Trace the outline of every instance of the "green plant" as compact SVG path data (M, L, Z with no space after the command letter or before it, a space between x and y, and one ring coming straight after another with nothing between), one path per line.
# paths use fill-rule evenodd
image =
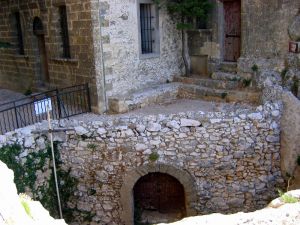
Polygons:
M93 143L89 143L87 146L87 148L93 151L95 151L97 147L97 145Z
M30 87L29 89L27 89L24 93L25 96L29 96L33 93Z
M194 18L198 18L202 20L206 21L208 17L208 15L213 6L213 4L208 0L175 0L177 1L171 0L164 1L160 0L154 0L155 3L161 8L164 4L165 5L169 13L173 15L178 16L181 18L181 22L177 22L177 29L188 29L193 28L192 19Z
M242 83L243 81L243 86L245 87L249 87L251 85L252 81L252 79L248 78L247 79L243 79Z
M299 202L299 199L289 194L282 192L284 191L278 190L279 195L281 199L284 203L295 203Z
M23 207L27 215L32 218L30 207L28 202L31 201L31 198L25 194L21 194L19 195L21 204Z
M14 181L17 187L18 193L23 193L28 189L31 191L33 199L41 202L42 205L49 211L51 216L58 218L57 197L55 187L54 176L50 176L49 180L39 186L36 185L37 177L36 172L39 171L45 172L48 170L52 170L52 163L50 163L51 149L48 143L46 149L35 152L29 153L26 158L21 160L19 156L23 151L22 147L18 144L13 144L11 145L7 145L0 148L0 160L4 162L8 167L14 171ZM59 180L59 186L61 197L62 207L64 218L69 222L73 220L73 214L76 210L74 209L70 210L67 204L71 198L76 198L73 193L76 191L78 180L70 175L70 170L66 171L61 168L62 163L58 147L59 142L54 142L54 149L57 166L57 172ZM26 202L21 204L29 212Z
M8 42L1 42L0 40L0 49L3 48L11 48L12 46L12 44Z
M288 71L287 67L286 69L285 67L281 72L281 76L283 83L286 79L286 75Z
M149 156L149 160L153 162L157 161L159 158L159 154L156 152L152 152Z
M257 65L255 63L251 68L253 72L258 72L258 68L259 69Z
M298 79L294 77L293 79L293 83L291 88L291 92L296 96L298 95L299 85L299 79Z
M227 97L228 93L225 92L221 93L222 100L223 99L225 99Z

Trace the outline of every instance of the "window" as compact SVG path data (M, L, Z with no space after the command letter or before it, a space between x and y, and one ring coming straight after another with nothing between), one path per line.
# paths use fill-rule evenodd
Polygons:
M15 12L14 14L15 20L15 25L17 33L18 47L18 52L20 55L24 55L25 54L24 52L24 48L23 37L21 25L20 13L19 12Z
M143 1L141 0L139 6L139 14L140 22L139 20L140 32L140 44L141 54L146 54L159 53L159 40L158 17L158 13L156 5L151 2L153 1Z
M70 51L69 39L68 28L67 17L67 13L66 6L64 5L60 6L59 7L60 22L61 30L62 45L63 51L63 55L61 55L65 58L71 58Z

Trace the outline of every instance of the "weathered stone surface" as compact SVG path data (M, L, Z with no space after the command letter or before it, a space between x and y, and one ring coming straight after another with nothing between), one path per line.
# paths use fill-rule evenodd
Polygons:
M294 41L299 41L300 39L300 17L299 15L295 17L295 18L289 27L288 31L291 39Z
M201 125L202 124L198 121L190 119L186 119L184 118L180 120L180 126L183 127L197 127Z
M64 134L64 142L59 144L63 168L71 171L70 176L78 178L77 188L68 204L78 210L84 210L82 214L74 214L74 219L83 220L86 210L95 216L91 218L93 222L103 224L113 223L120 224L124 223L121 215L123 206L119 207L121 199L125 198L124 202L132 202L131 195L120 196L120 188L126 183L131 182L132 177L127 177L128 172L142 166L149 168L137 171L140 177L149 172L156 172L158 167L165 173L169 173L168 169L162 169L170 165L179 169L173 176L184 181L187 177L181 177L182 171L189 173L193 181L193 188L195 196L206 196L189 198L191 209L198 213L208 213L218 211L224 213L231 213L239 211L249 211L263 207L268 203L268 199L277 195L277 188L283 184L280 168L280 120L282 112L282 106L280 102L267 103L258 107L246 109L230 108L220 112L193 112L171 114L140 116L135 115L101 116L89 121L66 120L62 122L53 121L54 128L57 126L69 128ZM47 138L39 132L33 132L31 147L28 143L19 156L22 162L26 160L27 153L38 151L42 138L47 142ZM0 146L17 141L24 147L24 142L28 135L16 131L4 136ZM45 172L38 171L37 175L39 183L45 182ZM154 161L150 161L151 153L156 153L158 158ZM256 194L256 198L246 199L250 192ZM36 128L32 127L28 131L32 132ZM43 129L48 130L46 125Z
M282 156L281 168L285 176L286 173L293 174L296 166L296 160L300 153L300 101L289 92L284 92L282 99L283 99L284 106L283 115L281 121L281 158Z
M278 198L271 202L268 208L249 213L244 213L240 212L236 214L228 215L216 214L194 217L187 218L177 222L168 224L172 225L226 225L237 225L244 224L255 225L259 224L264 225L296 225L300 223L300 202L292 204L285 203ZM289 195L294 196L300 199L299 189L296 191L288 192ZM235 201L240 204L242 202ZM164 225L163 223L159 225Z
M67 225L63 220L56 220L49 216L49 212L44 209L42 205L38 202L33 202L30 198L23 195L18 196L16 187L13 181L14 177L13 171L9 170L7 166L2 162L0 161L0 184L0 216L0 224L7 225L15 224L16 225L38 225L42 224L49 225ZM26 202L27 208L29 211L30 215L26 212L24 206L20 202Z
M86 135L89 131L83 127L82 126L78 126L74 128L76 133L79 135Z
M153 132L157 132L161 130L161 125L158 123L156 123L150 122L147 127L147 129L146 127L147 131Z

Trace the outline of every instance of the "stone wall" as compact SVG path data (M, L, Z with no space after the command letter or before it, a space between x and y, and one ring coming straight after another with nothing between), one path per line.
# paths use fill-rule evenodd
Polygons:
M287 30L299 11L300 5L299 1L289 0L251 1L253 0L242 0L242 48L241 57L239 61L239 67L242 72L251 72L251 67L255 64L264 69L274 69L279 71L283 69L285 65L284 62L285 56L288 52L288 47L290 38Z
M168 80L172 80L174 75L179 75L182 73L181 40L181 32L176 29L176 20L170 17L164 8L159 9L159 25L160 53L153 57L141 56L139 52L139 38L140 32L138 26L138 4L139 0L124 0L121 5L118 1L109 0L111 1L100 1L100 7L103 43L103 54L105 66L105 72L106 88L108 96L123 94L133 90L144 88L152 84L164 83Z
M10 1L1 1L0 6L0 41L12 44L12 48L0 48L0 88L7 88L23 92L29 89L34 91L39 89L39 82L41 74L40 68L41 68L37 37L33 32L33 21L35 17L39 17L43 22L48 68L50 80L45 87L63 87L90 82L92 89L91 90L93 106L97 107L99 102L95 79L93 37L92 32L91 1L87 0L55 0L37 1L29 0L19 1L14 0ZM62 58L62 39L60 34L59 5L66 4L71 57L72 59ZM18 54L17 45L18 46L16 29L13 21L14 19L13 13L18 11L20 12L25 54L23 55Z
M167 115L147 116L131 116L101 117L87 121L54 121L56 127L72 129L55 133L55 140L61 142L59 148L62 162L61 167L66 171L70 170L70 175L78 181L73 197L68 203L68 207L73 211L74 224L90 224L81 222L89 215L90 220L103 224L130 224L133 218L132 203L132 187L140 177L150 172L160 172L167 173L177 178L184 185L186 198L186 207L189 215L217 212L230 213L240 211L251 211L266 206L270 200L277 195L277 188L282 187L283 181L280 170L280 121L282 106L278 103L268 103L253 110L241 110L211 113L191 112ZM19 155L20 162L24 162L28 153L42 150L41 144L48 142L47 135L42 130L47 130L46 123L40 124L14 131L0 137L0 146L17 142L22 145L24 152ZM153 159L153 154L158 155L158 160ZM41 171L39 177L43 178Z

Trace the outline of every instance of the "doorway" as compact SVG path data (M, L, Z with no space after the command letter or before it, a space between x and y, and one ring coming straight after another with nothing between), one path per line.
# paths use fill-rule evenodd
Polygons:
M36 17L35 16L33 23L33 32L35 36L36 48L37 48L36 61L37 67L36 65L37 75L37 83L39 87L46 87L47 84L49 84L49 75L48 64L48 60L45 42L45 34L43 24L40 18Z
M134 216L135 224L145 224L168 223L173 222L181 219L186 216L185 199L184 188L182 184L175 178L167 174L161 173L155 172L157 173L150 173L140 178L135 185L133 189L134 195L134 203L135 209Z
M241 47L241 0L225 0L223 1L224 9L224 61L231 62L236 62L239 57L240 57Z

